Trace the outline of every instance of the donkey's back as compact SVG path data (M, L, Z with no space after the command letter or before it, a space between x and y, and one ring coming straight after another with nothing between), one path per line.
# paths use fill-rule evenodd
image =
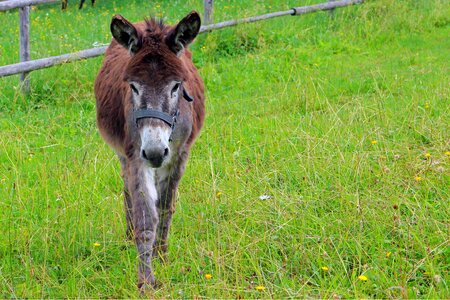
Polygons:
M163 257L167 249L168 232L175 206L175 196L189 153L190 147L201 129L204 118L204 90L203 83L192 61L191 54L186 48L198 34L200 27L200 17L195 11L185 17L175 26L171 27L153 19L133 25L121 16L115 16L110 26L114 38L106 52L103 64L95 82L95 94L97 101L97 125L102 136L118 155L121 162L127 222L127 235L135 240L139 254L139 286L154 285L154 278L151 267L151 258L156 255Z

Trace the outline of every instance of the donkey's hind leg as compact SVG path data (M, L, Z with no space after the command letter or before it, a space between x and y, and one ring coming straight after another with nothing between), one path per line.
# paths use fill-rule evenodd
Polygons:
M62 0L61 3L61 9L63 10L67 9L68 4L68 0Z
M157 207L160 221L158 222L157 233L154 245L153 256L158 256L163 262L167 261L168 237L172 220L172 216L175 212L176 194L179 182L184 171L188 155L186 152L183 152L170 175L159 183L160 189L160 197L157 203Z
M80 2L79 9L82 9L83 5L85 1L86 0L81 0Z
M158 257L164 262L168 261L167 260L168 238L169 231L172 220L172 216L175 211L175 197L177 188L173 181L168 180L161 184L161 187L165 189L161 192L161 196L159 200L157 205L159 220L156 237L153 247L153 256Z
M124 184L123 195L124 193L124 205L126 216L126 220L127 226L126 233L127 239L132 240L133 238L133 224L132 219L133 221L132 210L132 204L128 186L127 170L127 166L126 159L123 157L119 156L119 159L121 163L121 174Z

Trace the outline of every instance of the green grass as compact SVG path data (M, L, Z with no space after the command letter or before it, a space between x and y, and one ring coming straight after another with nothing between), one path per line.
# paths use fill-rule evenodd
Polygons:
M445 0L381 0L336 10L333 16L325 13L280 18L201 35L191 47L207 89L207 114L204 129L192 152L180 189L169 245L169 265L155 264L156 276L162 285L152 296L161 298L449 298L450 103L449 97L450 9ZM134 245L126 240L119 165L113 152L104 144L96 130L93 85L102 57L30 73L31 93L27 98L20 94L18 75L0 80L0 298L138 298L136 286L137 256ZM65 13L56 6L42 6L31 12L31 57L38 58L89 48L95 43L109 43L109 19L117 12L136 22L149 13L165 15L171 24L192 9L202 10L202 1L167 1L153 2L135 1L98 1L96 8L86 7L80 12L74 2ZM216 21L259 14L320 1L215 1ZM18 62L18 12L1 13L0 65ZM272 198L260 201L260 195L268 195ZM367 276L367 281L358 280L359 275Z

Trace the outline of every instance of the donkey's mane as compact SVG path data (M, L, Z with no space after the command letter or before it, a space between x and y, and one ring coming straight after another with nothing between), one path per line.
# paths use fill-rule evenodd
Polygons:
M154 17L150 17L145 19L146 28L145 31L148 32L157 33L161 33L165 30L166 26L164 23L164 20L159 18Z

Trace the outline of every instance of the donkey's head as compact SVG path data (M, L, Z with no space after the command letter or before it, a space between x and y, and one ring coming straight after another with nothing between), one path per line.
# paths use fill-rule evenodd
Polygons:
M194 40L200 29L200 18L197 12L193 11L185 17L175 27L166 27L160 22L153 20L146 20L146 29L134 25L119 15L114 17L111 24L111 31L116 41L128 50L131 56L128 65L124 71L124 79L129 85L129 100L132 104L134 115L129 117L129 121L135 122L140 141L136 141L140 146L139 156L148 163L152 168L159 168L171 156L171 136L179 110L179 103L182 99L183 82L186 78L187 71L180 57L184 48Z

